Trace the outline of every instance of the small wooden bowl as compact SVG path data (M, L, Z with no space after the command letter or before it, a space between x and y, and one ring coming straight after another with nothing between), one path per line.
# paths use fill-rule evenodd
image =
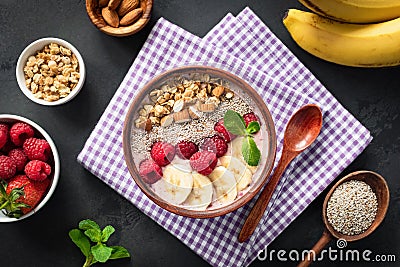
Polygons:
M101 14L101 8L99 7L98 0L86 0L86 9L89 17L93 24L101 31L109 35L114 36L120 37L132 35L136 33L142 29L148 22L150 20L151 12L153 4L153 0L140 0L140 7L142 8L143 12L142 16L134 23L128 26L120 26L116 28L108 25L103 18Z

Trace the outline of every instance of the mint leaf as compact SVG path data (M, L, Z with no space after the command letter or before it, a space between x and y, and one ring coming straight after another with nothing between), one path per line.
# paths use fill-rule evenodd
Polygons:
M69 235L71 239L80 249L83 254L87 257L90 255L90 242L88 238L78 229L72 229L69 233Z
M112 253L109 259L115 259L131 257L129 253L124 247L120 246L111 246L112 250Z
M240 114L236 112L231 110L227 110L224 116L224 125L227 130L233 134L238 135L245 135L246 133L246 128L245 123L243 118Z
M249 123L246 129L246 130L249 134L253 134L258 132L260 129L260 125L257 121L253 121Z
M113 250L112 248L108 247L105 245L100 243L96 245L91 248L91 251L94 257L94 259L98 261L103 263L107 261L110 257Z
M97 242L101 242L102 238L102 234L101 231L100 231L96 229L89 229L84 232L84 234L88 237L89 237L91 241L97 243Z
M115 228L110 225L107 225L102 231L101 238L101 242L107 242L110 236L115 232Z
M84 230L92 229L96 229L100 232L101 230L98 224L95 222L91 220L87 219L88 220L82 220L79 224L79 229Z
M256 144L253 138L249 136L247 136L243 139L242 144L242 154L244 158L245 161L251 166L257 166L261 156L261 153Z

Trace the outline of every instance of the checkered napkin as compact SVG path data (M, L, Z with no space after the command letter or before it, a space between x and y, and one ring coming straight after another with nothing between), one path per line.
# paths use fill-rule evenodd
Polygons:
M359 123L299 61L249 8L245 8L237 17L229 14L202 39L192 34L162 18L157 22L144 45L86 143L77 160L86 168L189 247L213 266L248 266L256 257L258 252L274 240L364 149L372 139L368 130ZM316 142L290 165L281 180L268 208L268 216L264 215L257 229L249 241L245 243L238 243L237 237L243 223L256 199L236 211L217 218L207 219L193 219L179 216L161 209L144 195L131 178L124 160L122 145L122 132L125 116L131 102L138 90L154 77L164 71L178 66L196 64L214 66L233 73L247 82L261 95L270 110L275 123L278 142L276 162L281 157L283 132L291 115L302 106L309 103L315 103L321 106L324 115L323 128Z

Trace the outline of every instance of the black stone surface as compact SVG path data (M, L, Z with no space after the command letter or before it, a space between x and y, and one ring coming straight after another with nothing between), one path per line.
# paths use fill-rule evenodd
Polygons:
M400 68L370 69L349 68L325 62L306 53L293 42L281 21L286 9L293 7L305 9L295 0L277 1L253 0L155 0L151 22L138 34L123 39L104 35L91 24L85 10L85 1L81 0L0 0L0 113L12 113L28 117L46 129L53 138L59 150L62 165L60 181L54 195L43 209L31 218L15 223L0 223L0 267L19 267L82 266L84 258L68 237L68 231L76 226L81 219L88 218L94 219L102 225L113 224L117 230L110 240L111 244L121 244L128 248L132 255L132 259L118 260L103 266L207 266L206 262L175 238L77 163L76 157L146 39L157 19L163 17L199 36L205 35L227 12L238 13L246 6L250 6L271 29L339 100L345 107L370 129L374 139L365 151L343 172L341 176L356 170L369 169L380 173L387 179L391 192L390 206L385 220L375 233L365 239L348 245L348 249L370 250L375 254L393 254L398 259L396 263L321 261L314 266L399 266L400 258L400 150ZM87 78L83 90L72 102L56 107L44 107L31 102L19 90L15 77L15 69L17 58L26 45L40 37L54 36L65 39L75 45L83 55L87 69ZM323 230L321 211L325 191L270 245L269 250L310 249L319 238ZM280 262L275 256L273 262L256 260L251 266L294 266L296 262ZM330 246L335 249L336 245L332 242Z

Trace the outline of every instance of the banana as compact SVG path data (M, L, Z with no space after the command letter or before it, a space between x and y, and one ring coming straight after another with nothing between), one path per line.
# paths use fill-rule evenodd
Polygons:
M303 5L318 14L330 18L341 21L353 23L369 23L382 22L400 17L400 0L299 0Z
M193 188L183 205L187 208L193 210L205 210L210 204L212 200L213 190L212 183L209 178L198 173L195 172L192 174L193 178Z
M184 202L192 191L193 183L193 176L190 170L186 166L177 164L169 164L164 170L162 179L152 185L152 187L157 195L168 202L172 204L178 205Z
M209 177L213 184L216 194L216 199L222 204L226 204L230 203L234 201L237 195L236 181L233 173L228 170L222 166L217 166L213 171L209 176Z
M231 149L230 147L232 157L235 158L240 159L252 173L253 174L256 172L257 168L257 166L251 166L246 163L242 154L242 144L244 137L237 137L230 143L231 147Z
M235 157L229 156L224 156L219 158L221 165L228 169L229 171L233 173L235 178L236 182L237 191L241 191L249 186L252 180L252 173L241 160Z
M299 46L308 52L322 59L342 65L360 67L380 67L400 65L400 18L385 22L374 24L352 24L335 21L315 14L294 9L290 9L282 21L294 40Z

